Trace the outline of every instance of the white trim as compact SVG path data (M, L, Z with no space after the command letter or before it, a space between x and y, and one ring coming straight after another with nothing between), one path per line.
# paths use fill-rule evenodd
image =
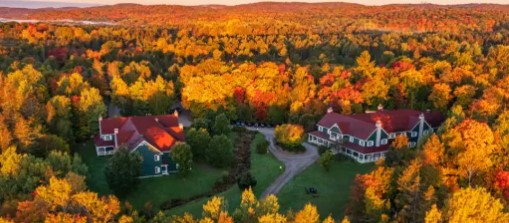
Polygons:
M381 145L384 145L388 144L388 139L386 138L382 139L381 140Z
M162 152L155 147L153 146L149 143L144 140L142 140L138 145L134 147L134 148L131 152L131 153L137 150L140 146L145 145L146 145L154 149L158 152L160 153L158 154L162 154Z
M417 137L418 136L418 132L414 131L411 132L411 137Z
M356 162L361 163L370 163L375 162L380 159L385 157L385 155L386 151L377 152L371 153L362 153L358 151L344 146L339 146L341 147L335 150L336 151L355 160Z
M161 166L161 172L163 175L167 175L168 173L168 165L166 164L162 165Z
M161 172L161 168L159 166L155 166L155 172L156 174L160 174Z
M164 176L162 174L158 174L156 175L147 175L139 176L138 179L142 179L151 178Z
M343 134L342 130L341 129L337 124L336 122L335 124L330 127L329 130L335 127L339 130L339 134Z
M95 147L96 153L96 155L99 156L106 156L114 154L116 151L116 149L112 146L97 146ZM107 152L107 148L112 148L112 150L108 151Z
M364 147L365 145L365 140L359 140L359 145Z
M372 147L374 144L375 143L371 140L370 139L367 143L368 148L369 147Z
M154 154L154 161L160 161L160 155L156 154Z

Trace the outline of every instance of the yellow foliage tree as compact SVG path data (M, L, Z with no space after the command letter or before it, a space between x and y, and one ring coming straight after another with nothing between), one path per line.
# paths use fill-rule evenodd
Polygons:
M305 205L303 209L296 213L293 223L318 223L319 221L319 215L315 206L309 203Z
M434 204L429 211L426 212L425 221L425 223L438 223L442 222L442 213L438 209L436 205L437 204Z
M18 173L18 171L20 163L25 156L20 154L16 154L16 148L12 146L10 147L9 147L4 151L0 154L0 173L4 176L11 176Z
M483 188L465 188L455 192L451 198L446 203L446 208L443 212L443 220L452 223L458 223L469 222L473 223L496 222L509 222L509 214L504 212L504 207L500 200L493 197ZM438 217L440 215L436 214L434 215Z

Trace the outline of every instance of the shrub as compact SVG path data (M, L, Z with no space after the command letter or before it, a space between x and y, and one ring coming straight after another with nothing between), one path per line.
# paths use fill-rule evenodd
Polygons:
M213 124L212 129L213 134L217 135L221 135L222 134L226 135L231 132L230 123L230 121L225 114L221 114L217 116L216 117Z
M193 163L193 154L189 145L185 143L179 143L173 147L172 152L170 153L172 160L178 164L179 168L178 172L180 176L187 176L191 171Z
M256 152L259 154L266 154L268 152L268 148L270 144L267 140L264 140L264 141L257 144L256 147Z
M142 174L141 173L142 157L137 153L130 153L126 148L121 148L107 161L104 171L106 176L106 180L110 188L116 195L120 197L124 197L130 192L136 189L140 181L138 177Z
M321 155L325 152L331 149L325 146L322 145L318 147L318 151L319 155Z
M319 161L322 167L327 171L329 171L333 160L333 156L331 151L330 150L326 150L321 156Z
M275 128L275 135L276 141L283 149L295 152L305 151L305 149L301 144L303 141L304 137L304 129L302 126L293 124L282 124L284 125L280 125Z
M252 188L256 186L257 184L257 180L248 172L243 174L237 179L237 183L240 190L243 191L249 188Z
M217 135L212 138L206 151L206 156L207 160L212 166L222 168L227 167L231 165L234 157L233 150L233 144L227 136L223 135Z
M211 139L209 132L204 128L200 128L199 130L194 128L191 128L186 134L186 139L187 143L191 146L192 154L193 152L193 157L195 160L204 159L206 150Z

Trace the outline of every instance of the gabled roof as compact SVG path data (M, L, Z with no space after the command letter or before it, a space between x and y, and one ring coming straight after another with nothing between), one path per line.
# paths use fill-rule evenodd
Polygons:
M436 111L428 111L424 112L408 109L402 109L400 110L381 110L371 113L348 115L343 115L331 112L326 114L317 124L329 128L336 124L337 124L343 133L354 136L358 138L365 139L369 137L371 133L375 130L377 121L380 121L384 130L389 133L393 132L406 131L411 130L419 121L419 117L422 113L426 122L433 127L437 127L445 120L442 114Z
M184 132L178 122L178 117L172 114L173 115L141 116L136 116L104 119L100 121L101 134L114 134L114 129L118 129L117 140L118 145L126 145L131 150L141 142L144 140L146 141L157 149L162 152L170 150L177 142L185 140ZM96 141L96 145L102 142Z

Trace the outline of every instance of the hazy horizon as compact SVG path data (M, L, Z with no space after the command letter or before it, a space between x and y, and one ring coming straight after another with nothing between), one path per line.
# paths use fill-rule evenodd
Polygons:
M246 4L260 2L266 2L268 1L245 0L234 0L236 1L228 0L148 0L144 1L128 0L105 0L101 1L95 0L58 0L54 1L34 0L2 1L0 3L0 7L31 8L41 8L52 7L56 8L65 7L88 7L104 5L110 5L124 3L133 3L147 5L161 4L172 5L208 5L212 4L233 5ZM337 2L354 3L366 5L406 4L421 4L426 3L444 5L467 4L508 4L507 0L456 0L452 1L442 0L380 0L375 3L371 0L345 0L341 1L333 0L312 0L302 1L298 0L286 1L269 1L272 2L305 2L309 3L328 2Z

